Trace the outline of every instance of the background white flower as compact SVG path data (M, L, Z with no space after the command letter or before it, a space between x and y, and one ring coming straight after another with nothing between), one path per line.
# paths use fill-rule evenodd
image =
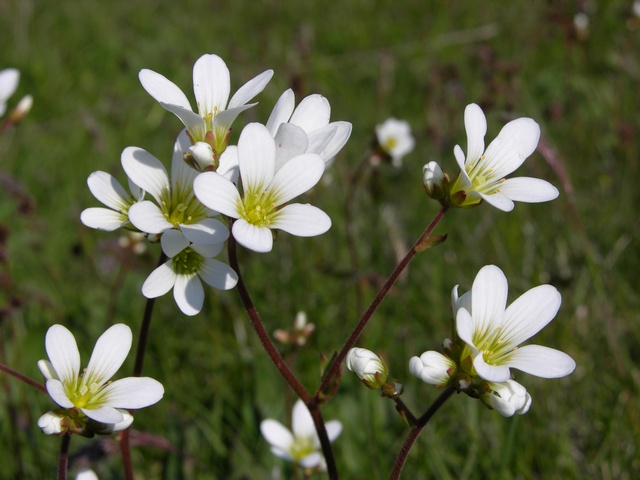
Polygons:
M204 300L204 292L201 281L219 290L229 290L237 285L238 277L235 271L228 265L212 258L221 252L224 243L204 245L193 244L180 232L176 230L169 230L162 235L161 240L162 249L170 259L154 270L145 281L142 288L143 295L148 298L155 298L163 295L173 288L175 301L182 312L190 316L195 315L201 311Z
M46 388L52 399L60 406L66 409L76 409L91 419L104 424L117 424L126 420L120 409L139 409L156 403L163 397L164 389L158 381L147 377L125 378L113 382L109 381L123 363L131 347L132 337L130 328L123 324L116 324L108 329L97 341L86 370L81 371L80 356L74 336L68 329L61 325L52 325L46 334L45 345L49 360L39 360L38 366L46 381Z
M278 421L271 419L267 419L261 422L260 429L262 434L271 446L271 450L274 455L307 468L322 466L324 462L319 439L310 413L303 401L299 400L295 403L292 413L292 432ZM340 434L342 430L342 423L336 420L326 422L325 426L330 442L334 441Z
M329 123L331 109L328 99L318 94L313 94L306 97L295 108L295 96L293 90L289 89L284 92L276 103L266 124L267 128L276 141L276 170L280 168L285 162L294 157L306 153L315 153L320 155L327 165L331 163L336 155L344 146L350 137L352 126L350 122L338 121Z
M379 145L392 159L392 164L396 167L402 166L402 158L413 150L415 146L415 140L411 132L410 124L406 121L393 118L389 118L382 123L377 125L375 129L377 141Z
M563 377L571 373L575 368L575 363L571 357L560 351L550 348L536 345L518 346L546 326L555 316L561 304L561 295L552 285L541 285L526 292L506 308L508 289L507 279L498 267L491 265L482 268L476 276L471 290L458 298L458 285L451 292L457 332L461 340L466 343L461 359L463 363L466 356L472 356L474 369L481 378L493 382L506 382L510 377L510 368L515 368L536 376L547 378Z
M303 154L288 160L277 172L275 167L276 149L274 140L265 126L255 123L246 126L241 133L238 144L238 161L243 190L242 196L234 183L215 172L206 172L199 175L194 182L194 190L198 199L208 207L230 217L237 219L233 224L232 233L237 242L245 247L258 252L267 252L272 249L273 241L271 229L279 229L298 236L315 236L325 232L331 227L331 220L322 210L307 204L284 204L313 187L321 178L325 165L320 156L316 154Z
M19 82L20 74L19 70L12 68L9 68L0 70L0 117L6 112L6 103L16 90Z
M196 62L193 69L193 84L198 114L194 113L189 101L181 89L162 75L147 69L140 70L139 77L141 84L150 95L160 103L162 107L175 114L185 126L193 143L200 141L209 143L218 156L226 147L228 133L233 122L241 112L255 105L246 103L262 91L273 75L273 70L268 70L252 79L239 89L227 104L230 93L230 73L224 61L218 55L208 54L200 57Z
M466 199L458 206L470 206L479 204L482 200L503 211L511 211L514 207L514 201L533 203L549 201L558 197L559 193L557 189L545 180L526 177L522 177L505 180L505 176L516 170L536 149L540 134L540 129L537 123L530 118L519 118L506 124L485 151L484 146L484 138L487 128L486 118L481 108L476 103L466 106L464 118L468 144L466 158L460 146L456 145L454 155L460 169L460 174L451 187L452 195L463 190L466 194Z

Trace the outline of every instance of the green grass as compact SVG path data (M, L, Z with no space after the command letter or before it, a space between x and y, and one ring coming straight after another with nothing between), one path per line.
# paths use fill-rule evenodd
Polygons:
M103 169L124 180L119 160L122 149L135 144L167 162L180 122L148 96L136 79L140 68L150 68L169 77L191 97L191 67L200 54L217 53L229 64L233 90L268 67L275 69L275 77L258 99L260 103L235 123L234 139L245 121L265 121L281 91L294 85L298 99L319 92L332 102L332 119L353 122L353 136L329 173L333 180L314 189L311 201L331 214L334 228L320 238L302 239L282 234L268 256L240 251L244 276L269 332L289 326L300 309L318 329L296 359L295 370L309 390L318 386L319 354L338 350L358 317L358 281L364 278L364 303L375 295L377 278L385 278L396 263L390 234L410 245L438 209L421 190L421 166L432 159L454 172L453 145L466 145L462 111L469 102L479 103L487 112L490 140L508 119L526 115L536 119L566 174L561 179L538 152L517 173L545 178L561 188L561 198L548 204L519 205L509 215L488 207L450 212L436 232L450 235L444 244L415 258L405 278L379 308L359 344L386 356L394 375L406 385L405 402L417 412L426 409L439 392L408 375L408 358L439 346L450 333L450 290L457 283L466 291L480 267L493 262L504 270L510 282L510 300L539 283L551 283L561 290L564 303L556 319L534 341L568 352L579 365L571 377L550 381L519 375L534 400L529 414L507 420L465 396L455 396L429 424L409 457L404 478L632 478L640 469L640 358L638 214L639 130L640 20L631 18L630 1L591 2L589 38L578 41L572 23L576 2L448 2L351 0L343 2L153 1L133 0L119 4L84 0L49 3L0 1L0 68L15 67L22 71L20 86L10 105L27 92L34 96L34 109L22 125L0 136L0 171L21 184L35 208L24 213L15 195L0 191L0 224L7 237L0 245L0 351L0 361L37 379L36 361L45 357L44 334L50 325L61 322L75 333L85 362L95 341L108 324L125 322L137 333L145 304L139 288L157 260L158 246L124 268L113 245L118 235L92 231L79 223L79 212L97 204L85 184L90 172ZM271 454L259 431L259 421L270 416L286 423L293 399L253 334L236 292L208 292L203 313L186 319L169 295L158 300L144 372L166 385L164 401L136 414L135 428L169 441L170 451L146 442L134 449L134 465L141 478L268 478L273 468L287 468ZM325 418L342 420L345 429L334 446L342 478L385 479L408 429L389 403L345 373L337 397L323 409ZM54 475L59 441L41 434L36 419L54 405L49 398L3 374L0 378L0 478L41 478ZM391 115L410 121L418 144L399 171L385 165L361 181L355 207L362 272L351 272L344 220L349 174L364 156L375 125ZM102 478L123 478L116 448L93 466ZM95 441L73 438L72 451L96 447ZM383 209L391 209L397 225L389 226L381 217ZM133 354L119 375L133 370Z

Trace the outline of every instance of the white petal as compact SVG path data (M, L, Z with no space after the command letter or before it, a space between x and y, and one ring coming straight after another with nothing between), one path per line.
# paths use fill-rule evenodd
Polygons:
M177 275L174 287L174 298L178 306L183 313L190 316L195 315L201 311L204 300L204 292L201 281L196 274L186 275L179 274Z
M276 206L279 206L307 191L317 184L323 173L325 166L324 162L320 156L316 154L304 154L293 158L288 161L276 172L270 187L273 200Z
M219 221L212 218L205 218L194 224L181 224L180 227L186 238L193 243L204 245L216 244L223 243L229 236L229 229Z
M473 365L479 376L487 381L496 382L504 382L510 378L510 371L508 366L502 365L495 366L487 364L484 360L482 352L480 352L474 359Z
M191 249L198 253L206 259L214 257L218 255L222 250L224 246L224 243L208 244L210 245L195 244L191 244Z
M130 377L118 380L108 385L102 392L108 405L125 409L137 409L146 407L155 404L163 397L164 389L161 383L151 378L145 377Z
M267 187L273 178L275 169L275 143L265 126L257 123L251 123L244 128L240 136L238 143L238 151L240 174L245 191L245 195L249 193L253 194L260 193ZM218 208L213 209L220 211Z
M228 265L222 262L212 259L205 259L205 260L200 270L199 275L203 281L214 288L221 290L228 290L235 287L238 281L238 277L235 271Z
M458 285L456 285L452 291L452 307L454 314L454 319L457 315L457 311L461 308L467 309L467 312L472 313L472 305L471 301L472 295L470 290L458 298Z
M176 230L168 230L161 236L161 244L163 252L170 258L172 258L183 250L189 246L190 242L186 237L183 232Z
M193 182L198 173L195 169L189 166L184 160L184 153L188 152L191 145L190 141L186 133L186 130L182 130L176 139L174 145L174 149L172 157L171 176L171 182L173 190L179 192L178 196L186 196L186 193L192 191Z
M17 88L19 82L20 74L19 70L12 68L8 68L0 71L0 104L4 104L13 94ZM2 105L2 112L0 112L1 116L4 112L4 105Z
M272 222L269 228L282 230L294 235L304 237L316 236L325 233L331 226L331 219L327 214L318 208L307 204L291 204L282 208Z
M85 373L83 377L83 383L86 381L93 383L103 384L111 378L123 364L130 350L132 342L132 335L131 330L126 324L115 324L104 332L97 341Z
M124 418L123 414L113 407L109 405L103 405L97 408L81 408L81 411L90 418L98 422L106 424L116 424L122 422Z
M501 193L494 193L490 194L478 193L487 203L496 208L502 211L508 212L514 209L514 205L513 201L505 195Z
M194 139L196 141L204 141L206 132L206 125L204 119L199 115L195 113L189 108L189 109L174 105L166 104L161 102L161 106L178 117Z
M59 377L53 366L50 361L46 360L39 360L37 363L38 368L45 380L45 381L51 379L55 379L59 380Z
M123 150L121 157L121 162L125 171L134 183L154 197L158 203L162 203L162 195L169 191L169 181L167 173L161 162L151 154L140 148L136 147L128 147Z
M309 144L309 140L307 135L301 127L288 123L282 123L275 136L276 152L276 158L275 169L277 170L290 159L302 154L306 152Z
M235 93L229 102L228 108L233 108L244 105L258 94L262 92L274 74L273 70L270 69L263 72L247 82Z
M466 171L465 164L465 157L463 152L460 146L456 145L454 148L454 156L458 165L460 169L460 179L459 181L463 189L466 190L471 184L470 179Z
M72 408L75 406L68 397L67 397L63 383L59 380L55 379L49 379L46 383L46 388L48 393L55 403L64 408Z
M337 126L330 124L326 126L315 130L308 134L309 142L309 146L306 153L314 153L321 154L329 144L332 139L337 133Z
M490 265L482 268L477 275L473 283L472 290L472 314L475 332L486 332L502 326L503 318L507 299L508 289L507 279L502 271L496 266Z
M81 222L87 227L106 231L113 231L129 223L128 215L110 209L104 208L94 207L83 210L80 217Z
M61 325L56 324L48 329L45 339L45 347L50 361L58 375L59 379L66 384L75 382L80 371L80 356L74 336L68 329Z
M274 107L266 124L266 126L272 136L275 137L279 127L283 123L288 122L293 112L295 105L295 95L292 89L287 89L279 98Z
M318 94L312 94L303 99L297 107L291 117L290 122L303 128L308 133L325 126L329 123L331 109L328 100L324 97Z
M568 375L574 371L576 366L575 361L568 355L558 350L538 345L527 345L512 352L509 356L508 364L511 368L515 368L529 374L544 378L559 378Z
M87 183L90 190L95 197L97 199L106 206L123 213L126 212L131 197L117 180L111 175L102 171L95 171L88 178Z
M164 295L173 287L176 280L176 274L171 267L171 259L155 269L145 281L142 287L142 293L147 298L155 298Z
M173 229L173 225L168 221L157 205L150 201L140 201L131 206L128 213L129 219L134 226L143 232L153 234L159 234L169 229Z
M270 229L265 227L258 227L247 222L241 218L234 222L232 229L233 236L239 244L251 250L262 253L268 252L272 250L273 242L272 234Z
M179 87L162 75L147 69L142 69L139 73L139 79L143 87L153 98L162 103L176 105L186 109L191 110L191 106L186 96Z
M293 443L293 436L290 431L279 422L271 419L261 421L260 428L261 433L270 445L284 451L288 451Z
M556 316L561 304L561 296L554 286L548 285L541 285L526 292L516 300L506 309L502 333L505 339L514 346L516 346L536 334L550 322Z
M299 465L305 468L313 468L317 466L322 462L324 458L320 452L314 452L307 455L298 461Z
M467 134L467 147L466 164L471 165L475 163L482 155L484 151L484 139L487 129L487 125L485 116L481 108L475 104L470 104L465 109L464 117L465 127ZM461 166L461 171L465 168Z
M293 407L292 416L292 431L295 437L312 437L316 436L316 431L312 416L307 407L302 400L297 400Z
M549 201L558 197L559 193L558 189L548 182L540 179L525 177L506 179L499 187L499 192L514 201L530 203L537 203Z
M534 152L537 146L540 134L540 129L537 123L533 120L529 118L519 118L506 124L495 139L487 148L485 153L486 169L492 169L492 174L496 178L502 178L514 171Z
M217 115L214 118L213 124L214 130L220 134L225 134L231 127L233 123L239 115L239 114L248 109L256 105L255 103L245 105L233 108L229 108L221 112Z
M194 179L194 191L196 196L201 203L207 207L230 217L237 218L240 216L238 209L242 202L236 186L231 181L215 172L204 172Z
M219 56L211 54L207 54L200 57L196 62L193 69L193 85L200 116L205 116L209 114L225 110L230 92L230 73L225 63Z
M239 166L237 146L228 146L220 157L218 169L215 172L231 181L232 183L237 184L239 172Z
M456 331L461 340L470 346L477 350L473 340L474 330L474 322L472 317L470 313L464 308L457 309L456 322Z
M340 421L336 420L326 422L325 426L330 443L333 442L340 434L342 430L342 425Z
M329 143L320 154L326 164L330 164L332 160L340 151L343 148L350 137L352 130L352 124L344 121L339 121L328 124L336 126L336 132L335 134Z

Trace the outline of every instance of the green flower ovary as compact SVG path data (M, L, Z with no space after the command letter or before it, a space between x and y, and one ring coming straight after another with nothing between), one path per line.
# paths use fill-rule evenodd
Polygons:
M275 203L269 194L251 194L250 192L246 192L240 210L242 218L251 224L260 227L269 227L276 213Z
M207 209L197 200L191 187L181 188L175 185L173 191L169 192L169 187L163 196L161 204L161 210L167 221L177 228L181 224L192 224L197 222L207 216Z
M299 462L307 456L313 453L317 450L315 439L311 436L296 436L290 449L290 454L294 461Z
M76 408L93 408L98 407L102 403L103 397L100 393L110 382L104 383L99 383L82 375L71 385L66 385L66 395Z
M477 162L466 167L467 173L472 183L471 189L486 194L490 194L499 192L499 188L500 183L504 182L505 178L496 179L493 173L493 169L488 167L486 164L486 157L483 155Z
M504 337L504 331L502 327L498 327L486 332L479 331L474 334L474 343L477 349L482 352L484 361L490 365L500 365L504 362L505 358L513 349L510 344Z
M200 254L195 251L190 247L187 247L171 259L173 270L180 275L186 275L197 274L201 269L204 259Z

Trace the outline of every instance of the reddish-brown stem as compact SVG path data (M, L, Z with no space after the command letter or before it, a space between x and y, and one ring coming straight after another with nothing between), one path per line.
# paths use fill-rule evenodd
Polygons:
M130 429L126 429L120 436L120 448L122 457L123 467L124 472L126 480L134 480L134 476L130 450L130 444L129 435Z
M327 466L329 479L338 479L337 469L330 442L326 430L324 421L316 398L312 397L296 377L271 340L253 303L242 277L237 256L237 245L234 237L230 236L228 242L229 263L236 272L238 276L237 290L252 325L261 343L277 369L285 380L309 409L319 438Z
M339 367L350 349L352 348L370 319L397 279L418 252L420 247L428 237L432 234L436 227L444 216L449 207L443 206L435 216L409 251L396 267L369 306L346 341L344 345L324 374L322 382L315 395L316 398L319 398L320 393L326 390L329 384L337 373Z
M438 410L453 394L456 391L454 387L450 386L445 389L429 408L422 416L415 421L414 427L410 432L401 448L401 449L397 456L390 476L390 480L395 480L399 479L409 453L412 447L422 431L432 417Z
M41 383L34 380L16 371L5 365L0 364L0 370L1 370L15 377L24 382L45 393L47 393L46 387Z
M62 435L58 466L58 480L66 480L67 478L68 465L69 449L71 438L71 433L67 433Z

